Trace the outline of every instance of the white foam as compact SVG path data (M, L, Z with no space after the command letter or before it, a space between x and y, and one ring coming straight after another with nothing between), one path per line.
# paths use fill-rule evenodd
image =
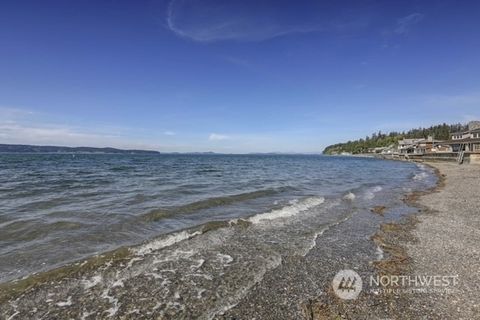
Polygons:
M367 200L370 200L374 198L376 193L377 193L383 190L384 189L380 186L376 186L366 191L364 198Z
M117 279L112 285L111 287L113 288L116 287L124 287L124 283L122 279Z
M7 320L11 320L15 318L15 317L21 312L17 311L16 312L12 314L12 315L7 318Z
M377 260L378 261L383 260L384 256L384 252L380 246L377 246L376 250Z
M197 289L197 299L202 299L202 296L203 294L206 290L202 288L200 289L197 288L196 291Z
M419 181L426 179L428 177L428 173L426 172L421 172L416 174L415 174L413 178L414 180Z
M190 266L191 271L192 270L195 270L201 268L205 262L205 260L203 259L199 259L198 261L197 259L197 264L195 265Z
M57 306L62 307L71 306L72 304L72 298L70 295L67 299L67 301L63 302L59 302L58 301Z
M89 289L95 286L101 282L102 280L102 276L100 275L95 275L97 276L93 276L90 280L82 280L82 285L83 285L85 290Z
M265 221L294 216L301 212L305 211L321 204L326 200L322 197L310 197L294 203L290 205L283 208L260 214L251 217L247 220L255 224Z
M114 297L109 295L109 289L105 289L107 290L104 290L101 297L108 300L111 305L112 303L112 307L105 311L106 312L108 313L107 317L111 317L115 315L118 311L119 310L119 306L118 299Z
M302 256L306 256L316 245L316 241L319 236L323 235L323 233L330 229L332 227L344 222L348 220L351 216L350 215L338 221L327 226L321 230L315 233L311 242L311 243L306 249L303 253Z
M152 272L150 273L145 273L146 276L150 276L154 278L155 279L161 279L164 277L161 274Z
M141 261L144 259L137 257L132 258L129 262L128 261L127 268L131 268L136 261Z
M135 254L140 255L144 255L163 248L171 246L181 241L189 239L197 235L201 234L200 230L192 233L190 233L187 231L181 231L176 233L170 234L163 238L154 240L143 245L137 248L133 249Z
M350 192L344 196L343 199L346 200L351 201L355 200L356 196L354 193Z
M225 266L229 265L235 259L229 255L225 254L217 253L218 260Z
M312 240L310 245L307 247L305 251L302 255L302 256L306 256L316 245L316 241L318 237L322 235L325 231L329 229L329 227L325 228L320 231L315 233Z
M426 170L427 168L427 166L423 164L419 163L416 163L416 164L419 169Z

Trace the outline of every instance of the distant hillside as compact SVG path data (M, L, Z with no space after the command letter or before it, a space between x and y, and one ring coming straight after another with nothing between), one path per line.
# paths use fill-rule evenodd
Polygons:
M50 146L19 145L7 144L0 144L0 153L97 153L120 154L160 154L156 151L140 150L125 150L113 148L74 147Z
M325 148L323 152L325 154L339 154L343 152L346 152L354 154L365 153L371 148L382 147L387 147L393 144L397 144L399 140L406 138L427 138L428 136L432 136L438 140L450 140L450 133L467 130L469 126L462 124L453 124L449 125L445 123L444 124L432 126L428 128L423 128L413 129L406 132L392 132L385 134L380 131L369 136L364 139L362 139L331 145Z

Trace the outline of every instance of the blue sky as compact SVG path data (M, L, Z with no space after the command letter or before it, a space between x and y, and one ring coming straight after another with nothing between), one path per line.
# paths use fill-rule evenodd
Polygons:
M196 1L182 0L160 1L7 1L0 3L0 143L106 146L155 149L161 151L272 152L320 152L328 144L361 137L376 131L401 130L444 122L463 122L480 117L480 1Z

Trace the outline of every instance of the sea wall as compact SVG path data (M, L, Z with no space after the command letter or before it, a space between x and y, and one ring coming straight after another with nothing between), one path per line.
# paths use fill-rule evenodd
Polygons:
M442 153L420 154L408 154L408 156L402 155L385 155L383 154L379 155L375 155L376 158L388 159L397 160L409 160L418 161L441 162L457 162L458 153L454 152L448 153ZM474 153L465 153L464 156L463 163L467 163L480 164L480 154Z

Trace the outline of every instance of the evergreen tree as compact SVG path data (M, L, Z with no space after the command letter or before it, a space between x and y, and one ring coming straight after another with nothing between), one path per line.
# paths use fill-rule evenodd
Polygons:
M366 153L370 149L378 147L386 147L397 144L399 140L406 138L412 139L417 138L417 139L422 138L426 139L428 136L432 136L437 140L450 140L451 133L460 132L468 130L468 125L459 123L449 125L443 122L443 124L432 126L428 128L423 128L421 127L407 131L399 132L393 131L387 134L385 134L380 131L374 133L370 136L366 136L365 139L361 139L344 143L338 143L327 147L323 152L325 154L338 154L344 152L353 153L351 154Z

